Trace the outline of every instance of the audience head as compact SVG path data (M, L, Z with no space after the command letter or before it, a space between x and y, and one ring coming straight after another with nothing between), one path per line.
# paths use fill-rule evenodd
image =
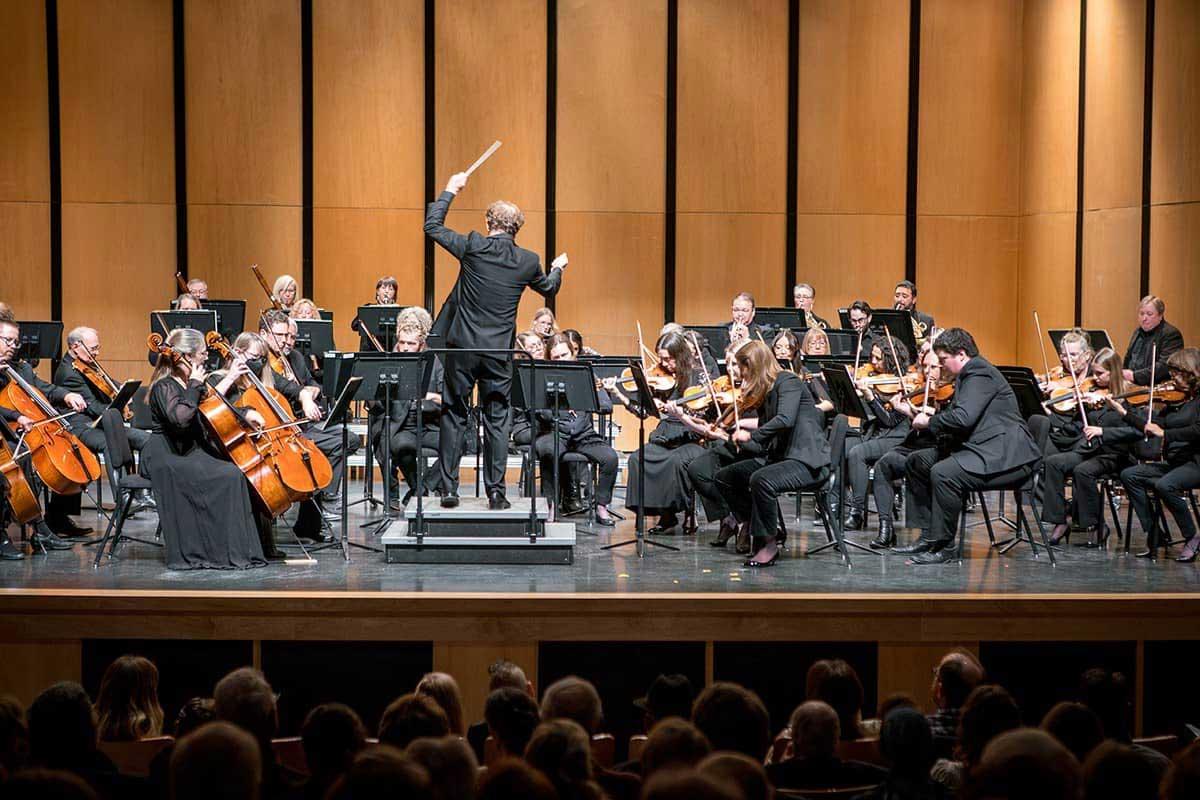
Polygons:
M214 711L217 719L231 723L250 733L259 744L264 761L271 762L274 758L270 740L276 735L278 724L276 698L271 686L260 671L248 666L233 671L219 681L214 690Z
M445 713L450 727L450 733L460 737L466 734L466 727L464 722L462 696L458 684L452 676L444 672L431 672L423 676L415 690L416 694L429 697L437 703Z
M260 745L250 733L230 723L218 721L206 724L177 742L170 758L169 775L170 795L173 800L211 800L214 796L231 800L252 800L258 798L263 775Z
M648 731L656 722L671 717L689 718L694 697L691 681L684 674L660 674L651 684L645 696L634 701L634 705L643 712L645 726Z
M1040 727L1060 742L1082 763L1091 751L1104 740L1104 732L1098 716L1083 704L1074 702L1059 702L1044 716Z
M97 742L96 718L90 698L81 685L73 682L60 682L51 686L38 695L29 709L27 717L31 763L40 766L67 769L89 764L96 750Z
M1080 782L1078 761L1063 746L1047 733L1036 729L1025 728L1009 731L998 736L987 746L977 767L969 773L962 796L968 800L981 800L995 798L1007 798L1011 800L1077 800Z
M711 776L694 770L664 770L651 777L643 786L642 800L740 800L741 794L735 786Z
M959 750L960 760L970 767L978 763L987 744L1000 734L1021 727L1020 710L1009 692L1000 686L988 684L977 687L968 697L962 709L959 726Z
M173 734L177 740L204 724L215 720L214 702L211 698L193 697L184 703L177 715L174 724Z
M430 738L419 739L410 744L404 753L426 770L430 777L433 800L473 800L478 770L478 763L469 745L462 739L456 736L449 736L438 739Z
M774 790L761 763L741 753L719 752L707 756L698 766L699 773L724 784L736 787L744 800L771 800L774 795Z
M592 797L599 798L603 796L592 782L592 768L589 733L572 719L558 718L541 723L534 732L524 754L525 761L545 775L555 787L561 799Z
M429 696L411 693L397 698L385 710L380 719L377 736L380 742L402 750L416 739L426 737L438 738L451 733L447 716L441 707Z
M884 719L880 730L879 743L880 752L891 766L893 773L914 777L927 776L936 759L936 753L930 721L916 707L902 707L891 711Z
M433 796L430 777L426 770L397 748L385 744L363 750L354 760L348 772L335 783L326 796L327 800L394 800L399 797L408 800L432 800Z
M641 759L643 776L648 777L661 769L693 767L711 752L711 746L706 737L692 724L686 720L678 717L670 717L659 722L650 732Z
M1083 673L1080 680L1079 697L1080 702L1092 710L1100 720L1105 737L1128 743L1131 739L1129 725L1132 706L1130 687L1124 674L1101 668L1090 668Z
M701 691L692 708L692 722L708 739L714 751L726 751L739 752L758 760L763 759L770 744L769 716L765 706L756 694L733 682L717 682Z
M159 674L155 665L144 657L125 654L110 664L102 678L96 703L100 739L104 741L130 741L161 735L163 727L163 712L158 699Z
M918 704L915 698L910 694L903 692L896 692L889 695L880 701L878 705L878 717L882 720L886 720L887 716L894 710L902 708L918 708Z
M497 689L489 694L485 705L484 716L490 732L503 754L514 757L519 757L523 754L531 736L540 722L539 708L531 696L521 689L509 686Z
M301 740L310 772L315 776L330 776L340 774L348 770L356 754L365 748L367 736L365 728L357 713L347 706L339 703L327 703L313 708L306 717L301 728Z
M817 700L809 700L799 705L793 712L789 723L794 757L798 759L827 759L835 756L840 732L840 722L836 711L827 703Z
M478 784L476 797L480 800L559 800L557 793L548 779L539 771L516 758L501 761L489 768Z
M835 710L838 715L842 739L858 739L864 693L863 687L856 672L850 664L842 659L818 660L808 671L806 679L806 699L823 701Z
M1082 764L1082 778L1085 800L1158 800L1160 776L1153 763L1130 747L1109 739L1093 748Z
M983 681L985 674L983 667L974 655L965 651L957 650L946 654L939 663L935 671L931 693L936 706L940 709L961 709L969 694Z
M520 666L511 661L501 659L488 666L489 682L488 692L493 692L498 689L506 687L518 689L524 691L532 697L534 694L532 682L528 680L524 671Z
M11 696L3 695L0 699L0 774L12 774L24 766L29 754L29 736L25 712L20 702Z
M603 718L600 696L592 683L576 676L569 676L556 682L546 689L541 705L541 717L543 721L564 718L578 723L590 736L598 731Z
M1163 779L1161 786L1161 800L1188 800L1200 796L1200 740L1193 742L1177 754Z
M32 769L23 771L2 783L3 793L5 800L97 800L98 795L83 779L69 772L45 769Z

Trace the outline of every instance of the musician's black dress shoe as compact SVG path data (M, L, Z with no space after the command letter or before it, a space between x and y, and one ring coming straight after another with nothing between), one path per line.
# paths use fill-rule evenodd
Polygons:
M503 510L511 508L511 504L502 492L498 491L492 491L488 493L489 510ZM445 499L443 497L443 506Z
M852 507L848 509L844 524L844 529L854 531L863 530L865 527L865 515L862 509Z
M84 536L94 533L93 528L79 525L69 518L65 516L60 518L50 518L46 519L46 524L52 532L60 536L75 537Z
M62 538L51 532L52 533L36 533L30 538L35 547L39 546L49 550L71 550L74 546L72 543Z
M606 517L595 516L593 523L594 526L612 528L616 526L616 521L612 516Z
M910 559L910 563L916 565L942 564L951 562L957 559L951 548L945 547L936 551L925 552L916 554Z
M913 555L931 552L935 549L933 542L925 539L919 539L914 543L909 545L891 548L891 552L906 555Z
M459 505L460 499L458 495L455 493L453 494L446 494L441 497L440 504L442 508L454 508Z
M25 558L24 552L13 544L9 539L6 538L0 542L0 560L11 560L9 561L21 560Z
M323 529L319 529L315 532L309 531L305 532L295 531L297 538L306 543L325 544L334 542L336 540L334 536Z

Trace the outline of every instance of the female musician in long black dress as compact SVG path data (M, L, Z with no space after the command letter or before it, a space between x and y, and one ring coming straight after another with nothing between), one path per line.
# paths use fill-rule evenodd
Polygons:
M153 484L164 538L169 569L239 569L264 565L266 560L245 476L235 465L208 452L212 446L198 407L205 392L207 348L202 334L192 329L174 329L166 342L185 358L178 366L162 355L154 372L147 401L153 418L152 436L142 452L141 471ZM247 367L243 363L229 372L225 379L231 385Z
M781 370L771 350L761 342L751 342L740 350L737 356L747 397L753 398L766 386L759 411L758 424L754 431L738 430L732 436L733 443L754 453L754 457L734 463L717 473L716 481L734 514L742 522L749 522L752 539L764 544L744 565L751 567L771 567L777 559L779 550L777 536L779 517L778 498L784 492L810 489L825 483L830 471L830 448L822 430L821 414L805 381L793 373Z
M632 454L628 461L626 507L635 511L641 508L647 515L659 515L658 524L649 532L663 536L683 532L677 515L690 507L686 469L691 461L704 454L705 450L696 434L679 421L668 417L663 419L651 435L644 448L645 474L645 498L640 495L640 455ZM699 380L693 348L683 334L671 332L660 337L656 345L661 368L675 378L675 387L667 400L680 399L687 388ZM622 404L629 405L630 401L613 379L604 382L606 387Z

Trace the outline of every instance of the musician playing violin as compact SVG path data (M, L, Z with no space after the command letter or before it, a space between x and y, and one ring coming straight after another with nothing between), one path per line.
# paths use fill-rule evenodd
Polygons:
M909 434L911 417L894 410L889 401L894 396L903 397L904 388L900 378L907 373L909 355L904 343L886 340L875 340L870 352L871 375L859 378L855 383L871 418L867 424L860 442L849 447L847 454L847 481L850 490L845 527L850 530L861 530L865 527L866 503L870 480L869 475L871 465L888 452L901 444ZM880 376L896 376L895 386L879 383Z
M20 333L18 324L10 319L0 317L0 388L6 387L11 381L4 367L9 367L28 383L41 392L52 403L74 412L86 411L87 403L81 395L66 388L45 382L35 374L29 364L17 358L20 342ZM0 407L0 418L7 424L0 426L11 451L23 431L33 430L34 420L6 407ZM33 539L34 546L57 550L68 550L74 545L58 536L48 522L39 515L32 523L36 527ZM0 531L0 557L11 561L24 556L10 543L6 533ZM29 479L37 479L28 465L24 470ZM82 533L87 533L91 530L71 527ZM68 534L73 530L63 530Z

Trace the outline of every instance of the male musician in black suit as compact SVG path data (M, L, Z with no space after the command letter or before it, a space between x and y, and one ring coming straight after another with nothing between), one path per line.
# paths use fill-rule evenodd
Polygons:
M812 285L805 283L797 283L793 290L793 303L795 308L805 313L805 327L819 327L823 329L829 329L828 321L813 313L813 308L815 300L815 290Z
M902 280L894 287L894 309L907 311L915 323L914 338L918 344L922 343L934 326L934 317L916 308L917 288L914 282L907 280Z
M755 322L756 304L753 295L748 292L741 292L734 297L731 303L731 322L729 326L729 338L731 342L739 341L739 336L752 340L765 340L772 335L771 331Z
M1034 472L1042 456L1021 413L1014 392L997 369L981 356L972 335L959 327L943 331L933 345L944 373L956 376L955 397L949 406L935 414L919 413L911 423L915 430L928 429L935 437L952 439L949 455L939 460L939 449L918 450L907 459L906 472L912 503L909 510L922 528L921 538L913 544L892 551L912 555L911 564L945 563L954 559L952 548L965 496L969 492L1024 484Z
M494 201L486 211L487 235L473 232L463 236L443 224L454 197L467 185L467 173L452 175L443 193L429 206L423 231L460 262L460 273L432 331L445 335L446 348L511 350L515 341L517 308L526 286L549 298L558 291L566 258L555 259L550 273L544 273L537 255L516 245L514 239L525 221L519 207L507 201ZM512 377L509 353L449 354L445 360L445 403L439 442L442 496L441 505L448 508L458 506L458 471L463 445L463 435L472 391L478 384L483 410L486 454L485 479L490 509L508 508L504 480L509 428L509 399Z
M878 343L882 348L887 346L885 338L877 333L872 327L873 309L866 300L856 300L849 306L848 315L852 329L860 343L859 356L862 363L867 363L871 360L872 347Z
M1148 295L1140 301L1138 312L1139 326L1132 336L1123 361L1123 374L1125 381L1146 387L1151 381L1151 363L1155 345L1157 345L1156 364L1154 370L1154 380L1158 383L1167 379L1167 362L1171 354L1184 348L1184 339L1180 331L1164 319L1165 302L1154 295Z

